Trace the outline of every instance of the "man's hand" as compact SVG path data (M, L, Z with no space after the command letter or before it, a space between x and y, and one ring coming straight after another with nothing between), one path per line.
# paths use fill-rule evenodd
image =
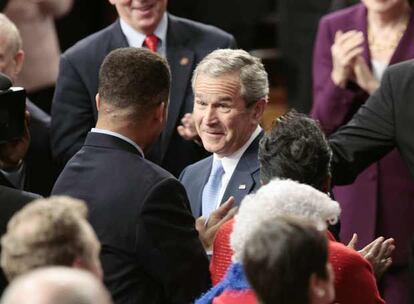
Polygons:
M196 228L199 233L199 237L206 251L211 251L213 242L215 237L218 230L224 223L233 218L237 211L237 208L233 206L235 202L234 198L230 197L229 199L218 208L211 213L208 219L203 217L199 217L196 221Z
M369 261L373 268L375 275L378 281L387 269L391 266L392 262L391 255L395 248L394 241L392 238L386 239L383 237L379 237L362 249L358 251L363 257ZM352 238L347 247L354 249L358 241L357 233L356 235L355 232Z
M29 128L28 128L30 116L28 111L25 112L24 132L23 137L11 141L0 145L0 169L7 171L12 171L17 170L22 163L26 155L30 142L30 137Z
M187 140L193 140L200 143L200 139L197 132L192 114L190 113L186 113L181 120L182 125L181 125L177 127L177 131L181 137L182 137Z

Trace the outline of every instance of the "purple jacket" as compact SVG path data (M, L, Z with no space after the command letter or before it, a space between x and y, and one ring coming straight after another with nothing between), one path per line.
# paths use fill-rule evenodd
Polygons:
M359 236L359 247L364 246L378 236L393 237L397 247L393 256L394 266L399 266L407 264L409 240L414 236L414 223L412 219L414 212L414 182L410 175L407 167L403 162L398 151L394 149L380 161L372 165L360 174L352 185L344 186L335 186L334 191L335 197L342 206L341 227L341 241L347 243L356 231ZM311 114L313 118L318 119L326 133L330 134L348 121L368 96L363 90L351 81L344 90L335 86L331 79L332 61L330 48L333 43L336 31L358 30L363 32L365 37L363 57L370 66L371 62L367 39L367 10L363 4L359 4L324 16L320 21L314 50L313 77L314 102ZM414 58L414 14L411 14L407 29L391 59L390 64Z

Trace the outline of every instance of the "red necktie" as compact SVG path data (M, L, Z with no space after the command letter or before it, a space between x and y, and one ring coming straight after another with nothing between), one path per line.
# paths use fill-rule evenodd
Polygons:
M150 35L149 35L145 38L144 45L149 49L154 52L158 51L157 50L158 37L153 34L152 34Z

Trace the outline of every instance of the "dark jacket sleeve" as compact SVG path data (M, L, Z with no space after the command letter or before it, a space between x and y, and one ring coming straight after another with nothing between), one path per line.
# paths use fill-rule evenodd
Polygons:
M136 251L140 254L151 254L151 256L140 256L138 260L148 261L143 267L155 278L163 284L168 303L189 303L209 288L210 282L208 267L208 260L195 228L195 222L192 216L184 188L176 179L168 178L154 185L149 192L141 211L140 219L137 228L137 246ZM151 252L138 250L144 246L155 249Z
M333 151L333 180L334 184L347 184L353 182L359 173L372 163L378 160L396 146L395 141L394 98L395 94L392 87L391 76L390 70L387 70L383 76L380 88L374 93L347 124L341 128L329 138L330 145Z
M62 166L80 149L83 144L87 134L94 125L95 120L93 116L93 110L88 91L80 76L67 57L63 54L61 57L58 79L56 85L54 98L52 106L51 139L52 153L58 164Z

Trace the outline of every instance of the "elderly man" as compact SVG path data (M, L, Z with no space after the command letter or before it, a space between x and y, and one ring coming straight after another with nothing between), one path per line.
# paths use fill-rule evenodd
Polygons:
M164 127L167 113L170 82L170 74L167 62L160 56L143 48L123 48L112 51L104 61L99 74L99 92L96 98L98 113L97 125L88 135L82 149L70 160L58 179L52 192L84 199L91 210L89 219L103 245L101 255L104 271L104 280L116 303L189 303L209 286L208 262L194 226L194 222L184 188L173 176L144 157Z
M260 60L241 50L231 50L227 49L214 51L204 59L200 63L195 70L192 83L195 96L193 115L196 129L206 150L213 153L213 155L186 168L180 176L180 180L184 185L190 200L193 215L197 217L201 215L208 217L212 211L233 195L237 206L246 194L256 190L260 186L259 171L259 165L257 157L259 141L263 133L259 123L264 110L269 90L267 75Z
M100 245L95 234L86 219L87 211L85 204L81 201L65 197L51 197L47 199L41 199L31 202L13 216L8 225L6 234L2 238L1 265L9 281L11 281L18 276L36 268L52 265L58 265L79 268L87 270L94 274L97 278L102 279L102 271L99 259Z
M49 146L50 144L50 117L40 109L28 100L25 104L30 115L28 126L28 130L23 138L19 139L0 145L0 184L6 186L24 190L40 194L47 197L50 193L55 177L51 154ZM25 54L22 48L22 41L19 32L16 27L4 14L0 14L0 72L5 74L14 84L18 79L24 63Z
M33 271L18 278L7 288L0 302L2 304L18 304L22 303L31 304L54 304L58 303L65 304L92 304L96 303L103 304L111 304L112 302L109 294L102 284L97 278L85 271L63 267L49 267Z
M232 36L216 28L173 16L166 13L167 0L109 0L116 8L120 19L113 24L99 32L82 40L62 55L60 65L60 69L52 109L52 151L61 164L66 163L81 147L89 130L94 126L97 118L97 109L95 105L95 97L98 85L98 70L105 56L112 50L123 47L145 47L158 53L167 59L171 67L172 83L168 118L164 132L155 144L147 158L163 167L177 176L184 167L200 159L205 153L202 148L192 141L187 141L180 137L176 130L182 116L191 111L193 104L193 94L189 84L192 71L197 63L210 52L218 48L235 47L235 42Z

